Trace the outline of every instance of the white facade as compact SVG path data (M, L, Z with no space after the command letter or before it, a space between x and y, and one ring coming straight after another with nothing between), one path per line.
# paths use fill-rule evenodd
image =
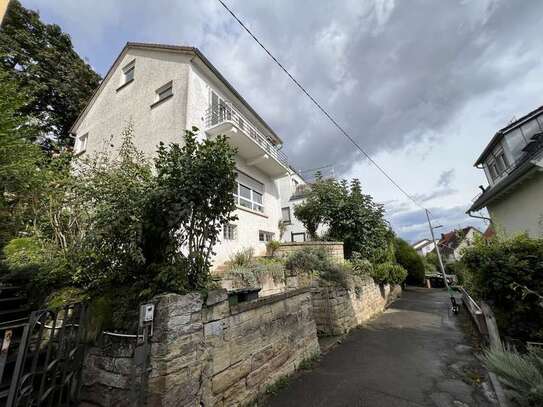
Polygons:
M489 185L475 201L468 212L474 212L486 207L492 219L494 228L498 234L504 234L510 236L521 233L526 233L532 237L543 237L543 107L539 107L521 118L503 128L497 132L476 162L476 166L482 165L486 175Z
M295 206L303 202L304 198L300 191L302 188L307 187L305 180L295 172L293 172L287 176L277 180L277 184L280 192L281 200L282 221L284 222L285 228L283 235L281 237L281 241L287 242L304 241L309 239L305 228L300 220L295 217L294 212Z
M277 179L283 177L290 171L280 150L281 140L216 70L199 51L194 48L128 43L111 68L99 89L72 129L76 140L75 151L87 154L100 151L114 151L118 148L122 131L130 121L134 128L134 142L149 158L154 155L159 142L182 144L184 131L194 126L200 128L202 137L214 137L219 134L225 134L237 149L236 168L238 175L239 190L235 192L238 208L235 213L238 217L237 221L221 235L221 241L215 248L214 266L219 266L233 254L245 248L253 247L257 256L265 254L267 241L279 238L278 224L281 217L281 201Z
M423 239L412 246L417 252L420 256L425 256L429 253L434 250L435 246L434 242L429 239Z

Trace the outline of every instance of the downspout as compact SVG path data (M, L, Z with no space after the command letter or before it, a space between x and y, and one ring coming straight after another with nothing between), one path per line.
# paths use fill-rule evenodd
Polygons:
M474 215L473 215L471 211L468 211L466 212L470 217L475 218L485 220L489 222L492 227L494 227L494 224L491 218L482 216Z

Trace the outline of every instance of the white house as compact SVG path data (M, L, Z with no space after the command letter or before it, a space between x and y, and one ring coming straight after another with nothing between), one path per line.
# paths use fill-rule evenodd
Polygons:
M282 220L284 227L284 231L280 239L285 242L293 242L306 241L309 237L303 224L295 217L294 213L295 205L302 203L306 192L310 186L306 182L297 172L292 171L288 176L278 179L277 184L280 193L281 201Z
M429 239L423 239L413 244L412 247L416 250L419 255L424 256L425 256L435 248L435 245L433 241Z
M484 170L489 184L483 191L472 204L467 213L476 212L486 207L494 224L494 229L499 234L512 235L525 232L532 237L543 237L543 105L509 124L497 132L476 161L475 166Z
M75 153L86 154L106 150L114 150L119 143L122 130L131 122L134 128L134 141L137 147L150 157L155 154L158 142L183 144L184 130L195 126L202 130L201 136L211 138L221 134L228 136L231 144L237 148L236 166L238 185L235 194L238 220L224 229L219 243L216 247L215 267L221 264L234 253L244 248L253 247L256 255L266 254L266 242L279 238L278 224L282 216L280 192L276 180L291 173L286 157L281 151L282 143L281 139L197 48L156 44L127 43L115 61L97 90L71 130L76 140Z
M438 243L442 257L445 262L452 262L460 260L463 254L463 250L473 245L478 236L482 236L482 232L475 228L470 226L464 228L452 231L441 235L441 237Z

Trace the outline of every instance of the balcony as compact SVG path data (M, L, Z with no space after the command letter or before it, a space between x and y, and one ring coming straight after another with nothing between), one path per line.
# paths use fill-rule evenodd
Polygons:
M237 148L239 156L246 160L247 164L255 167L272 177L278 177L288 173L288 160L285 154L281 151L265 136L251 124L251 122L244 117L229 104L221 102L218 106L207 108L205 118L205 131L209 137L215 137L219 135L225 135L229 138L230 144Z

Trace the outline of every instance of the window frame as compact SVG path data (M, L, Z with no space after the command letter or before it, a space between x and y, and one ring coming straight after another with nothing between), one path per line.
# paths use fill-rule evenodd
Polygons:
M264 194L249 187L238 181L236 181L237 186L234 195L236 201L236 205L259 213L264 213ZM250 197L242 196L241 193L241 187L246 188L249 192ZM255 200L255 195L260 197L260 201Z
M223 226L223 238L224 240L233 241L237 240L237 225L233 224L227 224Z
M135 80L135 69L136 61L137 60L133 59L122 68L123 77L122 75L123 80L121 86L123 86Z
M273 240L275 234L272 232L261 230L258 231L259 238L259 242L267 243L268 242Z
M282 207L281 210L282 214L282 218L281 218L284 223L289 224L290 224L292 220L291 219L291 210L290 206L286 206L288 207ZM288 219L285 219L283 211L286 210L287 210L288 214Z
M173 89L173 81L169 81L157 89L155 91L155 101L151 104L151 108L169 99L174 96Z

